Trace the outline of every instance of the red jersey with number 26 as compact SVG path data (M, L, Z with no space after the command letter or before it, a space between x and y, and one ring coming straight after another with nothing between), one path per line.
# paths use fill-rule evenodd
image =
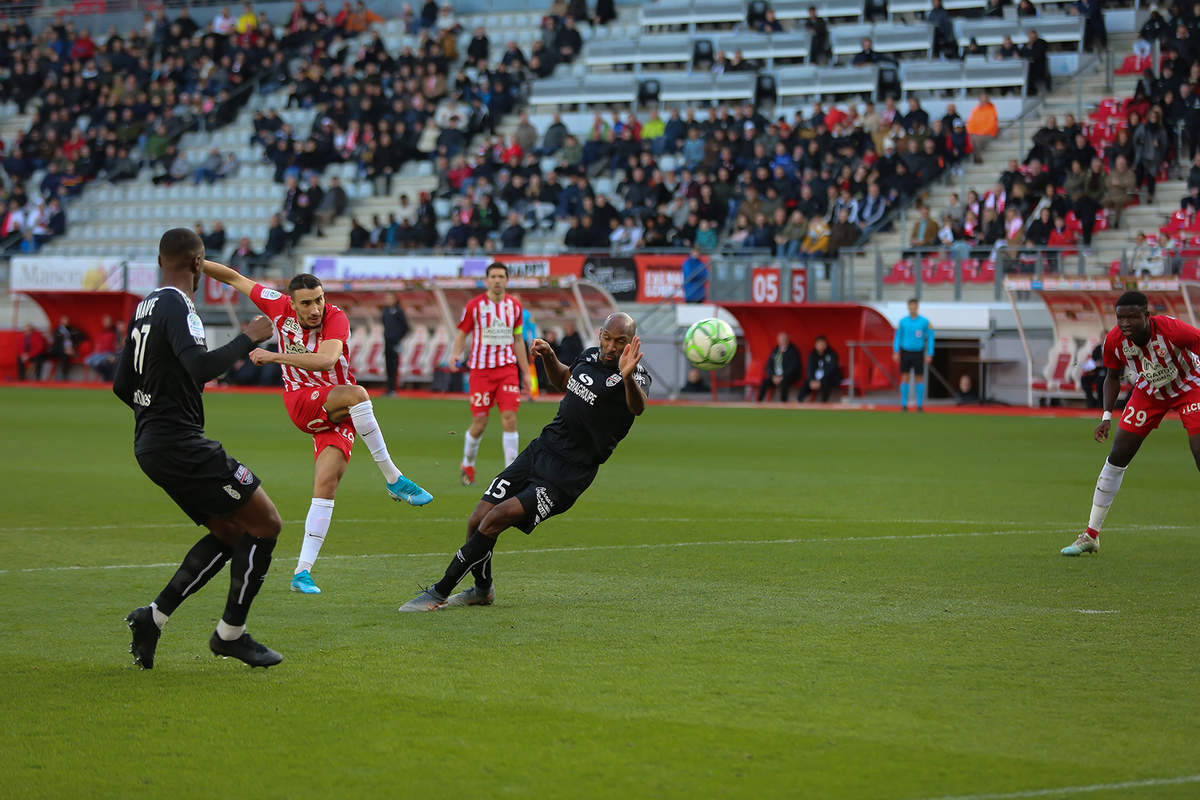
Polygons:
M322 341L337 340L343 343L342 353L330 371L314 371L301 369L288 365L281 365L285 391L290 392L306 388L356 384L349 364L350 354L349 345L350 331L347 315L337 306L326 303L324 319L321 327L309 330L301 326L287 296L260 284L255 284L251 294L252 301L274 324L280 340L280 352L298 354L315 353Z
M1134 386L1149 396L1161 400L1168 400L1200 388L1200 330L1173 317L1159 315L1149 317L1150 338L1145 347L1138 346L1123 335L1118 327L1114 327L1106 337L1103 354L1104 366L1109 369L1120 369L1127 366L1138 375Z
M493 302L486 293L473 298L467 304L457 329L472 335L472 343L466 366L471 370L496 368L518 363L513 347L514 337L521 335L523 310L520 303L511 296L506 295L500 302Z

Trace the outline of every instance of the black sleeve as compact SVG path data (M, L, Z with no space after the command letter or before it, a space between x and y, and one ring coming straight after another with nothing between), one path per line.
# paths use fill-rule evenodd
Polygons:
M134 374L132 360L132 349L127 340L121 350L118 360L114 378L113 389L114 394L128 406L134 409L133 398L136 380Z
M807 380L811 381L816 379L817 366L820 358L814 349L810 354L808 359L807 374Z
M191 377L200 385L225 373L238 361L246 357L255 345L246 334L241 333L226 345L210 352L201 345L196 345L179 354L179 359Z
M645 367L639 364L635 370L632 377L636 385L640 388L648 399L652 383L652 377Z
M398 305L396 308L396 314L399 331L400 331L399 338L402 339L409 333L410 327L405 312Z
M200 385L225 373L239 360L247 356L254 344L243 332L224 346L212 351L207 350L204 329L199 316L189 309L179 295L174 295L175 299L167 304L161 311L164 318L166 336L180 362L189 374Z

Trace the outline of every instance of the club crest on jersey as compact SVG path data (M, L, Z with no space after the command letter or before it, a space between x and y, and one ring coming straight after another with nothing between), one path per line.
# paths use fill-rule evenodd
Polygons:
M615 386L622 380L621 375L618 373L610 376L606 379L606 387L611 388Z
M284 332L291 333L297 336L303 337L304 333L302 328L296 320L292 318L287 318L282 327Z
M248 468L241 464L235 472L235 479L244 485L250 485L255 478Z

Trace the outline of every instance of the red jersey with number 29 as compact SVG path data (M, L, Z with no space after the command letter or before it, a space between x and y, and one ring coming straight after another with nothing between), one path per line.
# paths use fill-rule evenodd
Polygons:
M332 369L327 371L313 371L282 364L284 388L289 392L306 388L356 384L350 365L350 352L349 347L350 329L347 315L336 305L326 304L323 322L319 328L307 329L300 325L289 298L277 291L256 283L250 295L253 302L273 323L280 339L280 352L296 354L315 353L324 340L337 340L343 343L342 353Z
M523 307L515 298L507 295L499 302L493 302L486 293L469 300L457 329L473 335L471 349L466 366L471 370L496 368L518 363L513 347L514 337L521 335Z
M1149 396L1161 400L1168 400L1200 388L1200 330L1171 316L1158 315L1149 317L1150 339L1144 347L1138 346L1123 335L1118 327L1114 327L1106 337L1103 354L1104 366L1109 369L1121 369L1128 366L1137 376L1134 386Z

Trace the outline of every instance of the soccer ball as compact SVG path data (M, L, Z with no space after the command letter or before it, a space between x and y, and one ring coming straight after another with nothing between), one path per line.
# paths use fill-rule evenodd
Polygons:
M686 358L693 366L710 371L725 366L731 361L737 350L736 336L731 326L720 319L708 318L694 323L685 333L684 351Z

